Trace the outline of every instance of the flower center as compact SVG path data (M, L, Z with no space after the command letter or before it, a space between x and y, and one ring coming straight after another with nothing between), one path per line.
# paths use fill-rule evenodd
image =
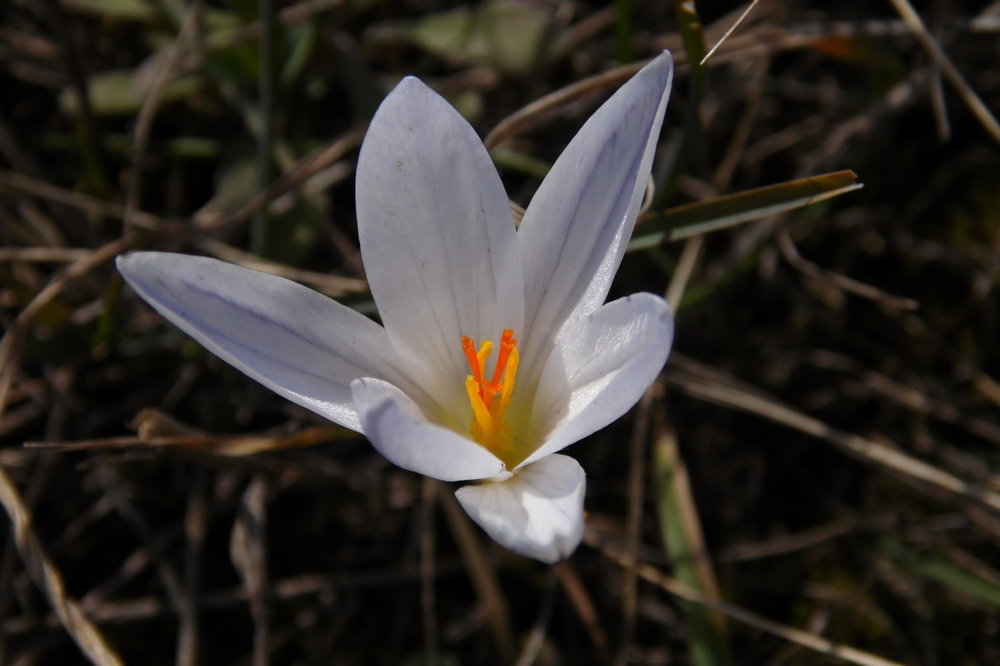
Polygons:
M471 434L475 441L503 460L513 447L510 425L504 420L504 414L509 405L514 386L519 359L513 330L505 329L502 334L498 356L492 380L486 380L485 365L493 350L493 343L489 340L483 340L477 353L474 340L462 335L462 347L472 372L466 379L466 388L474 415L471 426Z

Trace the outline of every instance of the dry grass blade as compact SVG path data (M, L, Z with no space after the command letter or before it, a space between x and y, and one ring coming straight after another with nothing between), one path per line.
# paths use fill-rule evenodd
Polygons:
M553 585L546 593L540 609L537 620L528 635L521 653L514 666L531 666L537 661L545 642L546 630L550 620L555 600L555 588Z
M65 189L20 173L0 170L0 189L5 188L21 194L40 198L52 202L72 207L92 215L123 219L125 215L125 209L121 204ZM135 226L154 231L165 230L178 230L184 228L149 213L138 211L132 214L132 222Z
M34 319L42 308L53 300L72 282L136 244L138 237L135 233L130 233L94 251L88 256L68 266L48 283L19 314L0 341L0 416L5 412L11 387L18 368L18 349L24 336Z
M254 626L252 666L267 666L269 653L269 619L267 561L265 543L267 482L262 476L256 476L245 491L231 535L230 555L249 597Z
M487 556L469 519L455 497L453 493L438 485L438 498L443 509L453 535L459 547L462 559L475 589L495 642L505 662L510 663L515 657L513 633L510 622L509 610L494 566Z
M824 269L802 257L799 253L787 230L782 228L777 235L778 245L786 261L802 273L831 284L837 288L878 303L893 310L906 310L911 311L919 309L919 302L914 299L892 295L880 289L832 271Z
M915 388L897 382L884 375L874 372L866 372L863 378L864 386L873 391L915 411L929 415L962 428L975 435L996 444L1000 444L1000 426L983 418L966 416L954 405L933 398Z
M281 277L301 283L334 298L353 293L362 293L368 290L368 283L362 279L337 276L294 268L266 260L213 239L207 238L195 241L195 245L204 251L224 261Z
M857 435L835 429L816 419L761 395L738 388L735 384L723 384L716 380L676 371L667 373L667 381L691 396L768 419L829 442L848 454L884 469L981 503L1000 511L1000 494L991 490L965 481L900 451ZM681 360L681 364L689 368L695 367ZM678 366L678 355L674 355L673 362Z
M622 585L622 595L623 637L615 659L615 664L623 664L627 662L635 627L638 596L637 583L637 576L634 564L638 562L638 553L640 544L645 490L647 441L649 432L650 411L655 393L662 392L662 386L655 382L645 393L636 408L630 440L629 454L628 501L628 512L626 520L626 531L628 542L628 552L633 561L633 565L625 569Z
M429 477L424 477L422 481L422 499L420 513L420 548L421 602L425 647L425 658L426 666L438 666L437 619L435 593L435 544L434 513L439 482Z
M43 592L60 621L89 660L97 666L123 666L121 659L107 643L99 631L85 616L78 602L67 595L62 577L49 558L31 527L31 518L19 492L4 468L0 466L0 499L11 521L16 544L22 560L34 581Z
M36 262L41 263L72 263L83 259L90 255L90 250L71 248L47 247L31 247L27 248L3 247L0 251L0 261Z
M642 564L639 568L640 577L679 598L689 602L699 604L758 630L781 638L838 660L860 666L904 666L899 663L848 646L837 644L816 634L786 626L729 603L711 599L699 593L650 565ZM584 542L597 549L620 565L627 566L627 555L609 543L605 543L597 532L587 529Z
M584 97L602 90L620 85L629 79L649 61L644 61L619 67L595 76L580 81L553 92L533 102L500 121L486 137L484 143L487 149L491 149L511 138L522 135L536 128L551 118L567 105Z
M750 4L740 16L718 41L706 54L699 63L703 66L709 59L736 30L743 24L750 14L761 0L753 0Z
M732 562L751 561L786 554L798 550L809 548L852 532L858 527L858 521L850 519L841 519L809 530L761 542L735 544L718 555L720 561Z
M978 95L967 82L948 56L929 32L922 20L908 0L889 0L915 37L932 58L943 74L955 88L972 113L996 142L1000 144L1000 124Z
M359 128L350 131L323 147L317 149L303 158L283 176L277 180L269 187L240 209L229 215L203 217L196 214L193 221L198 228L204 231L215 231L236 226L247 221L284 193L298 188L314 175L339 160L348 152L360 146L367 128Z
M60 442L26 442L25 447L35 449L47 449L65 451L111 450L154 447L222 457L240 457L295 448L307 447L356 436L353 432L335 424L311 426L289 435L248 434L226 435L212 435L195 430L173 419L154 408L145 408L139 412L129 425L137 431L138 435L87 440Z
M595 605L582 581L568 562L564 561L551 567L553 572L569 599L577 615L586 627L593 643L604 661L606 660L608 641L607 634L601 625Z
M177 35L149 93L145 99L137 117L134 133L132 166L123 217L125 230L131 228L133 215L139 208L142 193L141 182L142 167L153 123L166 87L176 74L183 54L201 22L203 7L203 0L194 0L187 11L186 16Z

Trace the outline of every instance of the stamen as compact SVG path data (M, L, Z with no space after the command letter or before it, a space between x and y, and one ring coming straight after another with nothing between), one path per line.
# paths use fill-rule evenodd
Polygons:
M475 348L473 340L463 335L462 338L462 344L463 350L473 374L473 377L477 386L481 386L483 381L483 367L479 361ZM481 398L481 389L479 389L480 393Z
M483 340L477 353L474 340L462 335L462 348L472 373L466 379L465 386L474 415L470 428L472 439L497 455L511 451L514 444L511 438L512 429L503 417L510 404L519 362L519 354L516 348L517 342L512 329L505 329L500 340L500 347L492 381L488 381L485 376L485 365L494 348L490 340Z
M501 389L500 385L500 381L507 364L511 351L516 348L517 340L512 337L514 333L512 329L505 329L502 335L499 354L492 381L488 385L494 393L499 393Z
M484 340L481 344L477 357L478 359L480 372L479 376L480 390L480 395L486 404L487 410L491 405L494 398L493 392L489 391L489 385L485 379L485 364L491 353L493 348L492 342L488 340Z
M473 376L468 376L466 382L466 388L474 414L474 418L481 431L489 431L493 429L494 425L493 419L488 409L484 403L480 395L481 390Z

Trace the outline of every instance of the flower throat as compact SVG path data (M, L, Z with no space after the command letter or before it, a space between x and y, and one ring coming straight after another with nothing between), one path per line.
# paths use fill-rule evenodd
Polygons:
M506 460L513 447L510 425L504 420L505 412L509 406L514 386L519 359L513 330L505 329L502 335L495 370L491 381L486 379L484 365L494 349L491 340L483 340L477 353L474 340L462 335L462 347L472 372L466 379L466 388L474 414L471 426L471 433L474 440L502 460Z

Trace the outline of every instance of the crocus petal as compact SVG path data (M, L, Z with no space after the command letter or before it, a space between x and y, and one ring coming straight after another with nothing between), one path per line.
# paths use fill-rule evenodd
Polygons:
M567 331L556 346L544 368L533 408L530 431L545 442L520 465L529 465L606 426L621 416L636 403L661 370L668 356L673 336L673 318L667 301L651 294L640 293L608 303Z
M366 273L383 322L400 357L406 359L410 373L443 404L467 403L463 381L469 371L461 345L461 336L497 341L505 327L520 332L523 313L523 286L514 225L506 193L486 149L472 127L447 102L415 78L405 78L384 101L374 117L361 150L357 170L356 200L360 242Z
M486 449L446 428L428 422L415 403L401 391L390 383L377 379L365 378L354 381L351 388L356 407L361 416L364 433L376 450L392 463L402 468L443 481L463 481L487 478L502 473L505 469L504 464Z
M528 206L518 232L525 287L525 328L533 332L521 354L527 372L538 365L562 332L579 318L596 310L604 301L634 227L647 182L671 86L673 66L669 52L662 53L617 91L586 123L554 164Z
M284 397L350 429L360 430L361 424L351 396L350 383L359 377L372 376L402 381L393 366L399 361L383 329L363 316L318 293L286 279L207 258L156 252L144 252L117 257L117 267L124 278L147 303L217 356Z
M522 469L504 482L488 482L463 487L456 491L456 497L470 517L493 539L511 551L549 563L554 563L568 557L580 543L584 531L583 508L586 483L584 470L574 459L561 455L553 455Z

